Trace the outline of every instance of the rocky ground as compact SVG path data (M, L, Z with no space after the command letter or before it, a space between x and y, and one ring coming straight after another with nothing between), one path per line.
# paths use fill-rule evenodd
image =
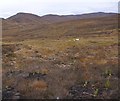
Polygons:
M118 96L118 65L117 48L118 48L117 44L105 45L107 44L100 46L102 45L80 46L79 48L78 44L72 45L68 47L65 48L64 51L58 51L53 54L49 55L41 54L40 50L35 49L32 45L28 45L21 43L17 44L13 43L15 44L3 44L3 68L2 72L3 76L3 99L30 99L28 98L35 99L89 99L116 99ZM96 42L92 42L92 44L95 43Z

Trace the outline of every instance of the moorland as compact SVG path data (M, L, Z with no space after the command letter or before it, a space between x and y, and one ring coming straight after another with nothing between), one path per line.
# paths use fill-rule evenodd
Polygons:
M61 16L52 14L43 16L38 16L33 14L25 13L19 13L10 17L6 19L2 19L3 32L2 37L2 80L3 84L2 91L3 99L117 99L118 97L118 45L118 14L114 13L107 13L97 12L99 13L94 13L79 15L65 15Z

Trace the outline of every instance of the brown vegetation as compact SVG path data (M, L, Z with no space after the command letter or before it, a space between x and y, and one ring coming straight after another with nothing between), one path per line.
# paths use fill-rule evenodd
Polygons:
M3 82L3 98L6 99L14 98L16 96L22 99L55 99L59 97L61 99L97 99L95 98L104 99L117 99L118 95L118 43L117 22L117 18L114 14L109 16L99 17L86 18L63 21L51 23L51 22L44 24L40 22L36 24L35 18L32 24L24 21L26 18L20 22L18 22L8 19L3 22L3 44L2 42L3 50L3 68L2 72Z

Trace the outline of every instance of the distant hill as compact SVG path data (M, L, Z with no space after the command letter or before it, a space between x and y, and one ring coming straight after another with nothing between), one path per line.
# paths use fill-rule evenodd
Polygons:
M83 19L92 18L99 17L103 17L112 16L116 14L114 13L107 13L100 12L96 13L91 13L87 14L75 15L60 15L62 16L56 15L51 15L53 14L42 16L41 19L44 20L45 20L49 22L59 22L72 20Z
M44 24L49 23L53 23L67 21L71 20L84 19L90 18L101 17L112 16L116 14L114 13L107 13L99 12L97 13L84 14L78 15L60 15L62 16L58 15L53 15L51 14L43 16L39 16L34 14L26 13L16 13L18 14L12 16L8 18L6 19L12 21L19 23L46 23Z
M104 13L100 12L98 13L94 13L79 15L66 15L62 16L56 15L49 14L51 15L40 16L42 17L33 14L25 13L19 13L15 15L3 20L3 41L6 40L22 40L40 38L53 38L76 37L90 36L99 35L109 33L113 30L118 28L118 18L117 14L111 13Z
M36 15L28 13L17 13L17 14L12 16L6 19L8 20L20 23L24 23L35 22L39 21L39 19L40 17Z

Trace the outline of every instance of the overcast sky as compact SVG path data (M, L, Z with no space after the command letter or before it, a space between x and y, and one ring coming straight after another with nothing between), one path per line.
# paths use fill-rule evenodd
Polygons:
M5 18L13 15L19 12L23 12L36 14L42 16L42 15L51 14L67 15L70 14L81 14L85 13L100 12L118 12L118 1L120 0L0 0L0 17Z

